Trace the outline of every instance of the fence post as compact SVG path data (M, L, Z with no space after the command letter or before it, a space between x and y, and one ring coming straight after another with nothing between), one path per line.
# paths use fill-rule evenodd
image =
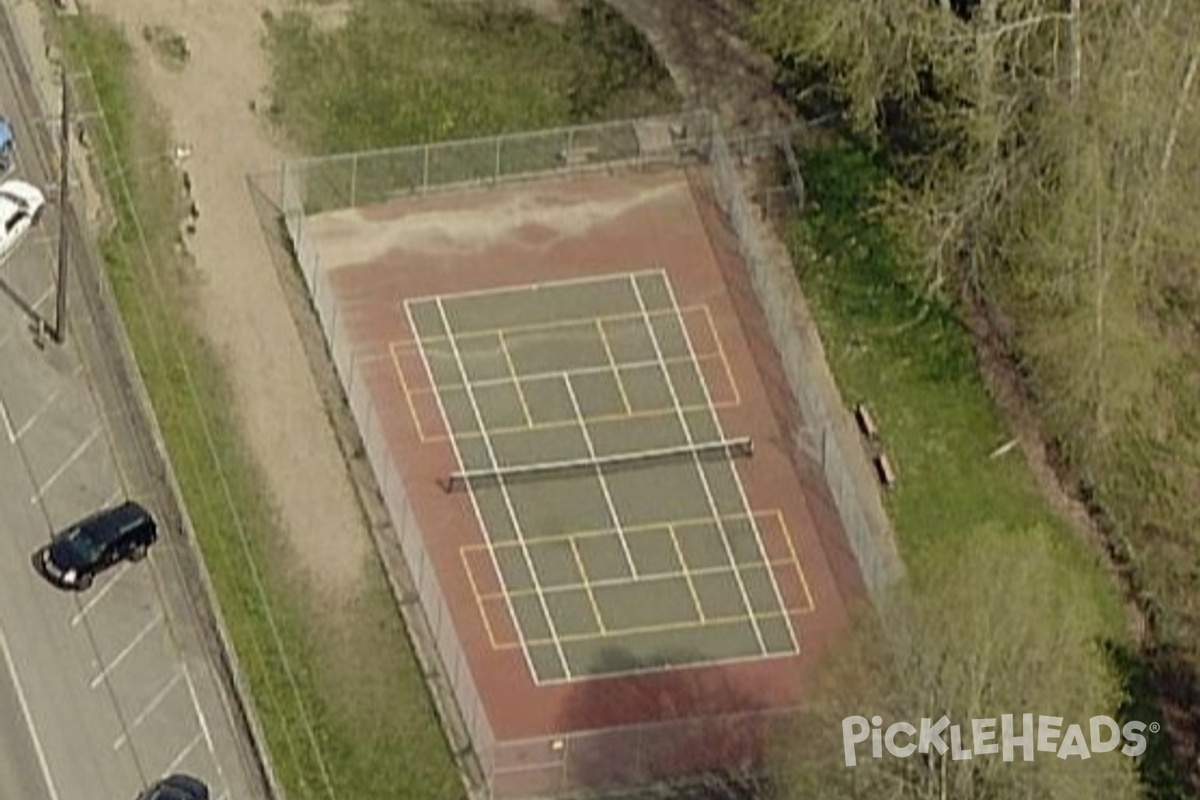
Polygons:
M352 155L351 179L350 188L350 207L352 208L356 207L357 168L358 162L358 154L357 152Z
M289 172L291 168L290 162L285 160L282 166L280 177L280 195L285 225L286 226L289 220L290 213L289 194L288 190L289 186Z

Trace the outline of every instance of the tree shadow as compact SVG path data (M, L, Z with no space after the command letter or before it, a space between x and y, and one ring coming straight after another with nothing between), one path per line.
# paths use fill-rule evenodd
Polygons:
M764 773L770 731L779 716L756 712L766 704L747 680L740 680L737 667L707 667L661 670L634 675L586 680L575 683L559 717L558 730L582 732L570 735L566 747L566 788L626 800L754 800L768 796L769 786ZM595 673L631 671L656 666L620 647L611 647L599 653L591 670ZM616 720L636 707L641 724L618 726ZM672 663L683 660L672 654Z
M1200 678L1184 653L1174 646L1160 645L1147 652L1140 652L1125 645L1108 641L1103 646L1107 658L1120 677L1126 697L1119 710L1122 724L1134 720L1162 725L1161 732L1146 732L1147 750L1136 762L1139 778L1150 800L1179 800L1200 796Z

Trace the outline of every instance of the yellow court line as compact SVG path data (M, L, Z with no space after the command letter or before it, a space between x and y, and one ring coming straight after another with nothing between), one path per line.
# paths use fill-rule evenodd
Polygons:
M549 595L575 592L587 587L581 583L573 583L525 589L509 590L504 589L485 595L484 600L493 600L507 596L513 598L537 596L539 592L544 595ZM591 588L617 588L659 581L673 581L685 576L682 572L656 574L650 577L634 578L610 578L595 580L590 583ZM794 566L792 559L775 559L767 561L738 564L737 571L742 572L755 568L771 569ZM735 572L734 568L729 566L717 566L690 570L692 576L722 575ZM782 604L780 597L783 609L788 612L802 612L806 609L791 609Z
M389 350L395 371L399 380L420 442L424 445L430 441L426 435L416 409L414 399L414 392L409 387L396 352L397 350L396 342L389 342ZM448 440L449 436L443 435L443 440Z
M628 533L649 532L671 526L679 527L717 523L718 517L706 516L674 520L669 522L646 523L624 526L619 530L615 528L603 528L587 529L550 536L538 537L526 541L526 546L531 547L540 543L562 542L577 538L584 539L605 536L618 535L622 532ZM729 514L719 516L720 521L750 520L779 514L777 508L749 513ZM499 550L506 547L520 547L521 543L514 541L496 543L484 542L461 546L467 550Z
M814 600L806 577L793 542L790 529L781 511L777 508L775 512L783 529L785 537L791 556L792 561L800 578L802 586L809 603L808 611L815 611L816 605Z
M567 319L555 321L551 323L529 323L525 325L506 325L502 327L489 327L475 331L455 333L454 337L457 341L494 335L498 330L507 333L523 333L554 330L558 327L574 327L578 325L587 325L596 320L614 323L628 319L641 319L645 314L638 310L616 314L601 314L596 317L588 317L581 319ZM683 317L684 313L707 308L707 303L696 303L696 305L679 307L674 306L647 312L652 317ZM432 343L450 341L450 336L423 336L410 339L396 339L397 342Z
M533 423L522 384L518 375L508 347L505 335L503 331L498 331L497 336L500 346L519 398L526 421L526 427L531 427Z
M665 580L682 575L688 581L700 619L694 620L613 630L605 626L594 597L593 587L603 585L619 586L623 584L633 584L638 581L615 579L593 583L588 577L575 539L617 534L613 528L545 538L536 541L569 541L585 582L579 585L540 588L544 592L572 591L583 587L589 595L601 633L567 634L558 637L499 643L483 605L488 602L505 602L513 598L536 595L540 589L492 592L482 595L466 559L467 551L516 546L513 542L499 545L482 544L460 546L460 555L493 649L502 650L602 638L693 629L708 625L720 625L811 614L816 611L816 605L795 548L786 519L779 508L752 514L725 515L723 519L743 519L776 516L788 546L789 557L785 559L772 559L756 564L740 564L738 569L764 566L769 569L791 566L798 571L807 601L807 607L784 607L778 611L716 617L706 617L694 589L693 576L700 574L730 572L733 567L716 567L705 570L693 570L686 567L675 530L677 526L711 522L712 518L698 518L667 524L651 524L629 527L626 531L647 531L668 528L684 569L678 575L664 575L657 579ZM514 627L519 631L519 622L513 620Z
M480 592L472 570L467 560L467 552L464 548L460 548L460 557L474 596L480 616L483 621L492 649L499 649L495 634L483 604L488 600L498 597L502 600L506 599L503 592L498 595L494 593L486 595ZM519 646L521 642L517 641L513 646ZM507 610L507 602L504 606Z
M622 362L603 366L583 366L570 370L560 370L528 373L518 376L521 382L550 381L560 381L565 374L576 377L580 375L607 372L612 370L614 366L618 369L659 369L662 364L669 366L680 364L690 365L694 363L720 359L720 354L715 352L701 354L673 356L654 360ZM482 387L511 383L515 378L492 378L472 381L468 385L462 382L444 383L437 387L432 386L425 388L412 389L414 394L433 394L439 391L462 390L469 388L477 390Z
M715 343L717 348L717 352L722 363L731 387L735 397L734 402L729 405L736 406L741 405L741 396L737 381L734 376L711 312L708 305L704 303L703 310L705 315Z
M574 539L570 539L570 545L588 597L592 607L593 613L601 635L605 634L607 629L592 589L591 584L577 545Z
M696 612L700 622L706 622L706 616L696 590L693 579L692 572L688 566L680 545L673 525L668 524L667 527L672 543L680 563L680 568L682 573L686 579Z
M552 638L531 639L526 642L528 646L550 645L557 642L561 644L598 639L606 639L629 635L664 633L693 630L702 627L735 624L744 622L749 623L752 619L763 620L782 618L803 612L774 611L750 615L735 615L711 618L703 622L697 620L674 623L664 623L612 630L604 634L565 634Z
M614 378L617 382L618 388L625 410L625 415L629 415L632 411L618 366L617 362L611 349L609 340L606 333L602 320L596 318L595 323L612 370Z
M691 630L705 626L735 624L741 622L749 623L752 617L745 615L708 618L704 621L696 620L679 623L666 623L613 630L608 630L603 634L565 634L558 637L533 639L526 642L526 646L551 646L557 641L562 644L593 639L606 639L629 635L649 634ZM812 612L801 609L790 609L783 612L766 612L753 615L756 620L770 620L790 616L805 615ZM494 649L499 650L516 649L522 647L520 642L495 644Z

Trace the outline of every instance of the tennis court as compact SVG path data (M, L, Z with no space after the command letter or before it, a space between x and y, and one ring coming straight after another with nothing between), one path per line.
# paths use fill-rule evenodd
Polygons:
M531 180L479 189L400 197L381 205L322 212L305 218L297 246L333 362L362 440L360 456L371 468L387 513L376 517L380 557L408 573L396 586L398 603L414 611L411 627L436 693L445 688L494 797L525 797L667 780L704 771L762 763L769 730L805 701L813 671L844 631L863 586L822 472L820 445L797 412L784 367L732 233L702 171L662 168Z
M487 544L463 546L461 553L494 648L520 647L538 685L598 674L796 654L801 646L791 616L812 610L812 599L781 513L750 507L737 465L755 456L753 439L722 427L717 408L737 401L737 389L706 308L681 308L667 272L654 269L599 277L407 299L403 305L415 342L393 344L392 353L418 427L434 428L417 410L423 383L440 416L440 429L454 451L456 469L442 481L447 492L466 494ZM623 652L624 663L604 655Z

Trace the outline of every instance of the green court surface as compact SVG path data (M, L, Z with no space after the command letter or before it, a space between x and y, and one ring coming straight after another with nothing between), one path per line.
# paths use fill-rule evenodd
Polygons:
M761 517L749 510L735 460L742 452L721 428L672 288L664 271L648 271L584 280L410 300L405 306L461 469L447 480L469 492L530 667L539 684L590 675L795 653L798 644L763 537Z

